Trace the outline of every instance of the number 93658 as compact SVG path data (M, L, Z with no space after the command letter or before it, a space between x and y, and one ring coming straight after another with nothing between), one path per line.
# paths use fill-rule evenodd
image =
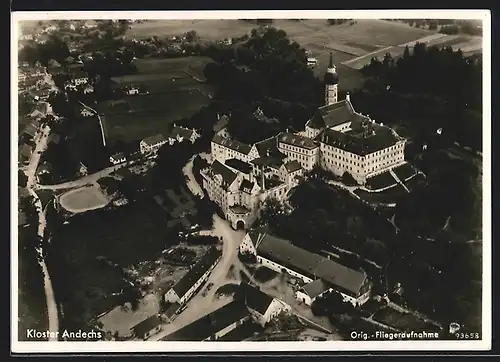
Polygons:
M458 339L463 340L476 340L481 339L480 334L476 332L472 333L455 333L455 337Z

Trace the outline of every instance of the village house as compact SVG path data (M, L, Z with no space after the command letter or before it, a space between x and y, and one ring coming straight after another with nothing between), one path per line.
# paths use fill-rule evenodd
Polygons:
M185 140L190 141L188 142L193 143L201 136L195 131L197 130L194 130L179 126L176 126L174 122L173 127L167 137L168 137L169 143L172 144L176 142L182 142Z
M235 294L234 299L237 300L242 301L244 305L248 308L253 320L258 323L263 327L282 312L288 312L292 309L288 304L265 293L255 287L243 282L242 282Z
M198 289L208 278L213 270L220 260L222 253L213 245L188 272L164 295L165 301L171 303L177 303L182 306L191 298Z
M31 157L33 152L33 148L29 145L27 144L23 144L19 146L18 153L18 160L19 164L24 165L28 163Z
M111 156L110 157L110 163L114 165L120 164L126 162L126 156L121 152L117 153L116 153Z
M164 341L216 341L243 324L251 318L248 310L244 304L235 300L189 324L181 328L160 340Z
M345 302L349 302L355 307L366 303L370 297L372 284L366 274L360 271L352 269L327 258L295 246L288 241L274 236L260 230L255 230L246 234L239 248L240 253L254 255L259 264L279 273L286 273L301 280L305 285L296 292L296 299L310 306L316 298L330 292L339 292Z
M256 288L246 283L241 283L236 290L233 301L221 307L161 339L163 341L213 341L220 340L240 326L247 322L254 322L264 326L267 324L281 313L290 311L291 307L280 300L272 297Z
M78 86L89 83L89 77L87 73L80 69L78 69L70 73L70 81L72 85Z
M156 134L158 135L151 136L141 140L139 145L141 154L145 155L158 153L157 152L161 146L168 142L168 138L167 140L162 134Z
M162 326L163 322L157 315L153 315L131 328L133 335L144 340L148 339L152 336L158 333L162 330Z

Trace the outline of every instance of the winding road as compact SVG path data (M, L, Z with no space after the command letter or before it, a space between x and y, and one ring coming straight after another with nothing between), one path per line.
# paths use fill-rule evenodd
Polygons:
M28 179L26 187L34 199L35 206L39 217L38 224L38 236L43 241L46 224L45 210L43 209L41 201L35 191L36 185L36 172L40 159L42 153L46 150L48 142L48 136L50 132L50 127L45 124L35 136L35 148L33 152L28 165L24 171ZM42 269L44 281L44 288L47 304L47 312L50 332L58 332L59 328L58 310L49 273L47 266L44 259L43 249L41 246L36 249L39 255L39 263ZM57 341L56 333L52 333L48 341Z

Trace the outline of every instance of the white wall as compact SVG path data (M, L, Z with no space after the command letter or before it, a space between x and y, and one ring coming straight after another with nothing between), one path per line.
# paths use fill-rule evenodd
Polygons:
M305 283L309 283L313 281L312 279L297 272L282 266L261 256L257 256L257 262L268 268L277 272L281 273L283 268L284 269L288 272L287 273L293 276L301 279Z
M179 297L173 289L172 287L165 295L165 301L172 303L178 302L180 298Z
M244 237L239 247L240 253L251 253L254 255L256 255L256 250L248 233L244 236Z

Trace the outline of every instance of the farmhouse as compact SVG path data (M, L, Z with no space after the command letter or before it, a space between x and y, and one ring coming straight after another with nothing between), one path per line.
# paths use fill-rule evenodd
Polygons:
M177 303L181 305L185 304L194 294L202 284L202 283L206 281L217 264L223 254L213 245L200 259L164 296L166 302L173 303Z
M112 154L114 155L110 156L110 163L114 165L120 164L121 163L126 162L126 158L124 154L121 151L120 153Z
M181 142L188 141L194 143L200 136L196 131L186 128L174 125L171 128L169 132L164 134L158 134L154 136L148 137L144 139L140 142L140 151L143 155L150 154L156 154L160 147L167 143L172 145L176 142Z
M283 311L290 311L291 307L279 300L270 296L256 288L246 283L241 283L236 292L233 301L161 339L165 341L169 340L182 341L214 341L219 339L243 324L244 322L252 320L264 326Z
M240 253L255 255L257 262L268 268L277 272L289 274L302 280L306 285L300 290L296 292L296 299L310 306L315 299L327 292L335 291L341 294L344 300L356 306L364 304L370 297L372 283L364 273L347 267L334 261L295 246L288 241L274 236L260 230L248 232L240 245Z
M145 155L148 154L153 154L157 152L161 146L168 142L168 138L167 140L162 134L156 134L158 135L151 136L141 140L140 145L140 150L141 154Z
M248 309L253 319L262 326L264 326L283 311L289 312L292 308L290 306L280 300L275 298L248 284L243 282L240 285L234 296L235 300L241 301Z
M89 81L89 77L87 73L79 69L74 71L70 73L70 81L72 85L78 86L83 84L87 84Z
M251 318L248 310L243 303L235 300L205 316L161 339L163 341L215 341L227 334Z
M159 333L161 331L163 322L157 315L153 315L131 328L132 331L135 336L144 340L146 340L155 334Z
M182 141L187 140L192 143L193 143L201 136L195 131L197 130L192 130L187 128L181 127L174 124L172 129L168 135L169 143L172 144L176 142L184 142Z

